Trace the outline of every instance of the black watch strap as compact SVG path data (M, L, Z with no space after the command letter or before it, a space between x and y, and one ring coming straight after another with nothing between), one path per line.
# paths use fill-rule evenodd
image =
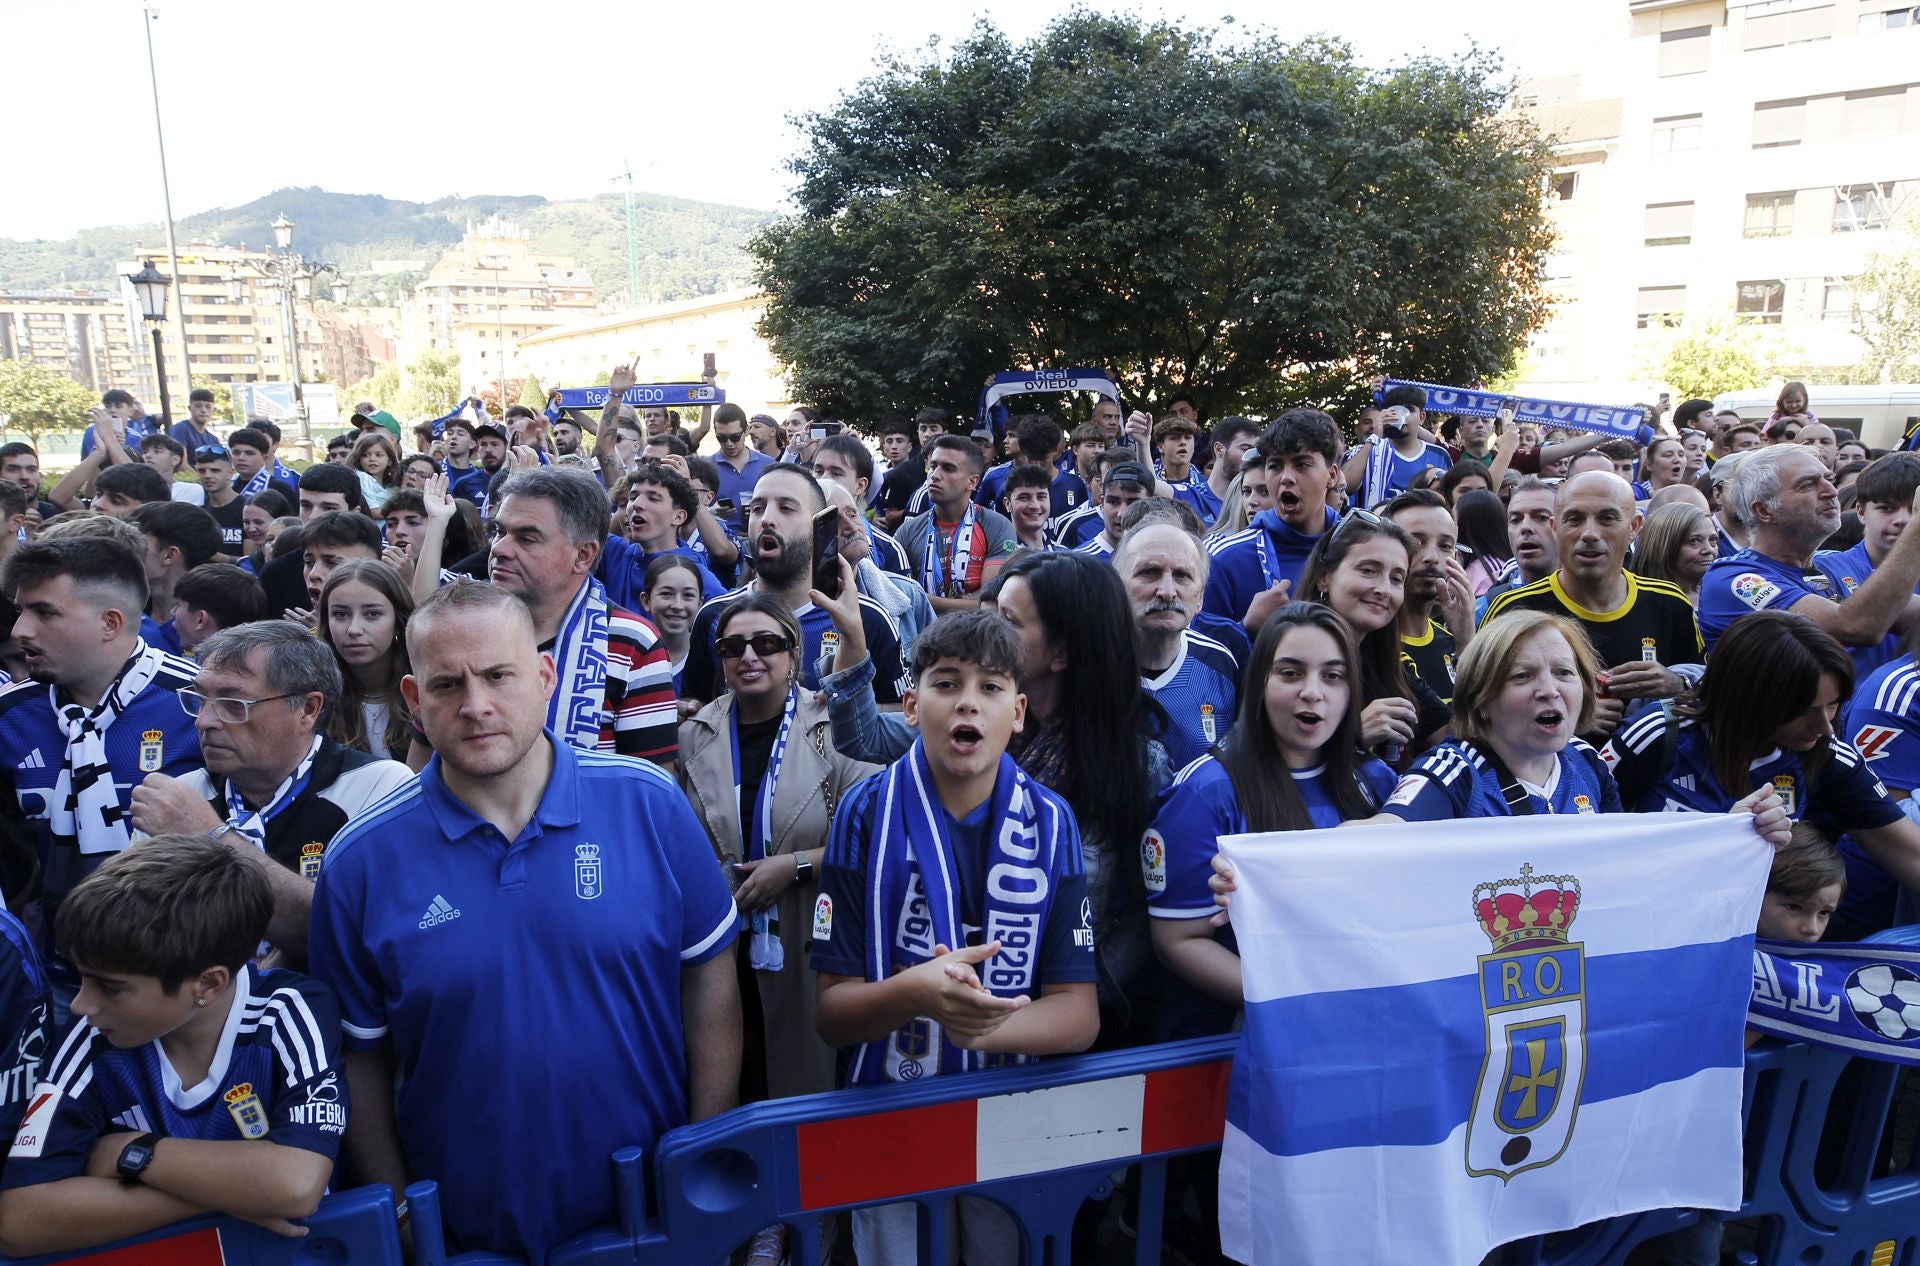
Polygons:
M152 1161L157 1143L164 1136L157 1132L148 1132L132 1140L124 1146L116 1164L116 1170L121 1182L131 1185L137 1183Z

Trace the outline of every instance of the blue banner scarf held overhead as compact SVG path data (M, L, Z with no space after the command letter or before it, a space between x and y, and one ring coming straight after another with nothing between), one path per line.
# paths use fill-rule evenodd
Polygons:
M1881 943L1830 944L1755 940L1753 956L1753 990L1747 1020L1749 1027L1774 1035L1870 1058L1920 1066L1920 949Z
M717 405L727 402L724 390L701 382L688 383L646 384L633 386L622 393L622 401L636 408ZM605 406L611 389L607 385L597 387L560 389L553 393L553 401L561 409L598 409Z
M1532 422L1544 429L1570 429L1598 433L1644 446L1652 440L1656 431L1644 421L1644 410L1637 407L1548 400L1391 378L1384 383L1385 390L1401 387L1416 387L1427 395L1427 411L1466 417L1492 418L1510 401L1515 409L1515 422Z

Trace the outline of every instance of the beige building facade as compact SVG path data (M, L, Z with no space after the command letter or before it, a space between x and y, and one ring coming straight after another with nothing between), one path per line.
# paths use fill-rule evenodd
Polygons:
M150 379L151 346L131 297L116 291L56 290L0 290L0 360L23 360L70 378L97 393L118 386L136 385Z

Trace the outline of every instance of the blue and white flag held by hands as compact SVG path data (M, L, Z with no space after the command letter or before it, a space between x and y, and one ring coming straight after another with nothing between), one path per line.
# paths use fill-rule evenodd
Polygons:
M1231 915L1242 961L1246 1024L1231 1078L1220 1174L1220 1232L1226 1254L1252 1264L1341 1262L1343 1266L1475 1266L1493 1246L1626 1213L1665 1207L1737 1209L1741 1195L1743 1044L1753 933L1772 853L1742 814L1665 814L1585 817L1489 819L1222 838L1220 847L1237 872Z
M1646 423L1643 408L1528 398L1485 391L1406 380L1387 379L1383 391L1402 385L1418 388L1427 395L1427 411L1465 417L1493 418L1508 402L1515 407L1515 421L1535 423L1545 430L1564 428L1598 433L1644 446L1654 438L1654 429Z

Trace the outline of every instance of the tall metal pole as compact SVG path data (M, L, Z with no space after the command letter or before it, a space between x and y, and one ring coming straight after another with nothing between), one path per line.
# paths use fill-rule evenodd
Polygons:
M184 278L181 273L176 244L174 219L171 204L157 82L157 72L151 28L156 16L150 3L142 8L149 59L150 76L163 195L166 236L170 266L175 283L171 288L174 307L175 327L186 385L189 391L192 387L190 358L184 311ZM156 364L157 372L164 377L164 368Z
M157 383L163 420L170 420L170 405L164 363L161 322L156 321L151 323L152 338L156 360Z

